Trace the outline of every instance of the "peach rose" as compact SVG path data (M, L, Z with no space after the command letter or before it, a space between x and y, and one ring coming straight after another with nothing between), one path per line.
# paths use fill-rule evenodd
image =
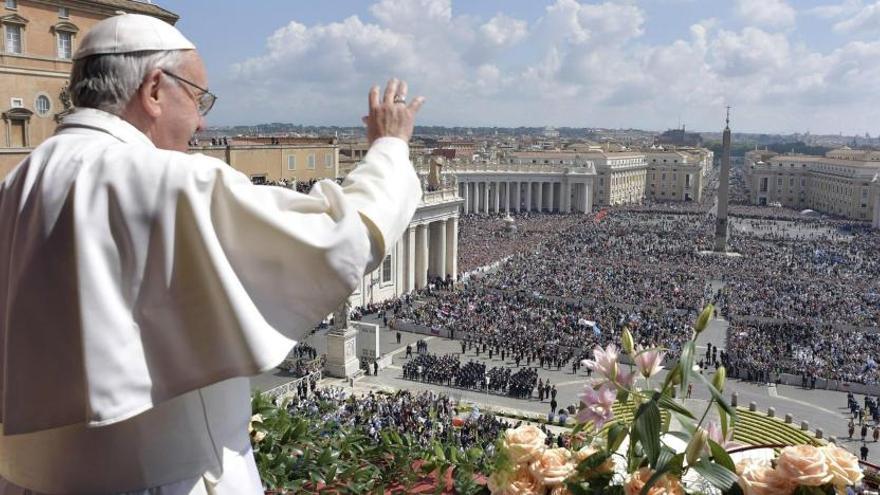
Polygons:
M487 485L492 495L539 495L545 493L545 488L543 484L532 476L528 466L520 465L515 471L503 473L496 472L491 475L488 480Z
M529 468L533 476L543 484L549 486L555 486L560 484L575 471L575 465L571 463L571 452L564 448L555 448L553 449L546 449L530 464Z
M648 491L648 495L686 495L678 479L668 475L664 475L658 480L654 484ZM645 467L640 469L631 475L624 487L626 495L639 495L647 482L654 473L650 468Z
M829 470L824 454L818 447L806 445L784 447L779 456L777 462L777 470L781 476L796 485L809 486L820 486L831 481L833 476Z
M546 436L540 429L533 425L526 424L514 429L508 429L505 433L503 442L508 452L513 463L518 464L528 463L535 459L545 448L545 442Z
M821 449L826 459L829 470L833 477L832 484L839 487L852 486L856 485L863 479L863 473L855 456L846 450L834 445L830 444L825 446Z
M769 462L765 460L757 461L750 459L746 459L736 463L736 471L739 476L738 483L742 489L745 495L788 495L792 493L794 489L794 485L786 478L780 475L778 471L773 469Z
M599 450L591 446L585 446L573 454L573 459L575 467L588 458L599 451ZM604 473L611 472L614 468L614 461L609 457L604 463L597 468L598 473Z

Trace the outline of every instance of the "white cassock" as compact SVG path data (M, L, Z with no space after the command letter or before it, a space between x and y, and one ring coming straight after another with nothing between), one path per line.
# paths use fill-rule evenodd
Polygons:
M307 196L281 187L253 186L248 177L215 158L157 149L144 134L123 120L98 110L80 109L66 118L54 135L34 150L0 185L0 424L0 494L24 492L19 486L43 493L262 494L246 428L250 417L248 376L270 370L283 360L296 341L354 291L363 274L375 268L406 229L421 197L421 186L409 160L407 143L395 138L377 139L361 164L340 184L322 180Z

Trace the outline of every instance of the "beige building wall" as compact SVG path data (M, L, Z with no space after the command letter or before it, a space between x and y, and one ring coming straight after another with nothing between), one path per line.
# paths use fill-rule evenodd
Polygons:
M339 177L339 151L337 145L232 145L228 146L197 146L189 148L192 153L200 153L220 159L253 179L261 178L267 181L294 180L302 182L311 180L332 179Z
M602 151L593 151L584 154L596 164L597 179L594 183L593 193L596 205L610 205L629 204L641 202L645 196L647 172L647 166L644 153Z
M779 155L771 157L767 160L747 164L750 170L751 200L753 204L763 205L776 203L795 209L812 209L854 220L871 221L878 189L872 185L872 179L880 170L880 160L860 150L834 150L826 156L790 155Z
M75 1L53 0L16 0L14 8L9 8L4 1L0 5L0 93L0 179L19 163L27 153L53 133L58 120L69 107L62 95L62 90L67 86L72 63L58 48L59 33L69 33L71 40L70 55L76 52L78 40L97 22L120 11L152 15L173 24L178 20L178 16L155 5L128 0L79 0ZM7 32L12 29L21 30L21 52L15 54L12 46L7 46ZM48 101L47 108L39 108L37 100Z
M704 181L712 159L712 153L706 149L699 153L690 153L679 151L646 152L647 173L646 198L657 201L702 201Z

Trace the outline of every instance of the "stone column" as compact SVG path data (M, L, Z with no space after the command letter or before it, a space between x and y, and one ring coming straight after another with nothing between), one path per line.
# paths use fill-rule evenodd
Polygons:
M428 225L422 224L417 226L416 230L415 261L415 273L416 277L415 284L416 289L424 288L427 284L428 260L429 248L428 241Z
M408 239L406 230L395 248L395 262L394 264L396 269L395 286L396 284L395 295L400 296L406 292L406 278L408 273L406 263L406 242Z
M484 192L483 197L482 212L486 214L490 212L490 182L484 182Z
M499 214L500 210L500 187L501 183L496 181L497 182L493 182L494 188L494 212Z
M410 226L407 230L404 237L405 241L406 273L405 276L405 291L408 292L412 291L415 287L416 264L415 260L416 246L416 227Z
M457 270L458 242L458 217L454 217L446 220L446 255L445 268L446 274L451 275L453 280L457 280L458 278Z
M530 181L526 183L526 211L532 211L533 207L532 202L532 187L533 183Z
M469 197L470 199L469 190L469 183L465 182L461 184L463 193L462 196L464 200L462 208L464 214L468 214L470 212Z
M472 213L479 213L479 182L470 182L469 186L471 190L470 199L471 203L471 207L470 209Z
M554 210L554 191L555 183L551 181L551 182L548 183L548 193L549 191L548 200L548 211L553 212Z
M445 279L447 237L446 230L446 221L439 221L430 223L430 233L431 241L430 254L431 262L429 265L429 276L437 276Z
M878 192L877 197L875 201L874 212L873 225L875 229L880 229L880 192Z
M521 211L521 192L522 183L518 181L514 183L516 184L514 199L515 203L514 209L517 214Z
M571 213L571 185L568 181L564 181L560 186L562 197L560 203L561 210L565 213Z
M505 206L505 211L508 215L510 212L510 204L511 196L510 194L511 182L505 182L505 198L504 202Z
M543 192L544 182L537 182L537 199L536 197L537 210L538 212L542 212L544 207L543 198Z
M588 183L584 183L583 190L584 190L583 209L583 213L590 213L592 209L592 187Z

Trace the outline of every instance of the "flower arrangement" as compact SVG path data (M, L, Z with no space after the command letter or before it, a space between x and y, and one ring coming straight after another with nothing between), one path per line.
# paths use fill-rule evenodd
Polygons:
M728 452L734 445L730 442L738 414L722 397L726 376L726 370L720 366L710 381L694 369L696 338L706 328L714 308L710 303L699 315L691 338L682 348L679 358L671 367L664 381L653 381L662 368L665 349L636 347L630 331L624 328L621 339L622 350L634 364L625 369L620 365L621 350L612 345L594 350L594 358L582 363L594 372L594 379L585 386L570 448L545 448L545 434L537 427L527 424L506 431L500 441L494 467L487 484L490 493L502 495L679 495L708 492L730 495L797 495L846 493L846 488L860 483L863 473L854 455L832 444L821 447L802 445L784 447L774 461L745 458L736 463ZM699 419L675 398L676 389L682 396L692 382L701 382L710 393L711 399ZM628 403L635 411L631 422L615 421L612 405L616 402ZM717 409L718 421L705 422L713 407ZM681 428L670 429L673 417Z

